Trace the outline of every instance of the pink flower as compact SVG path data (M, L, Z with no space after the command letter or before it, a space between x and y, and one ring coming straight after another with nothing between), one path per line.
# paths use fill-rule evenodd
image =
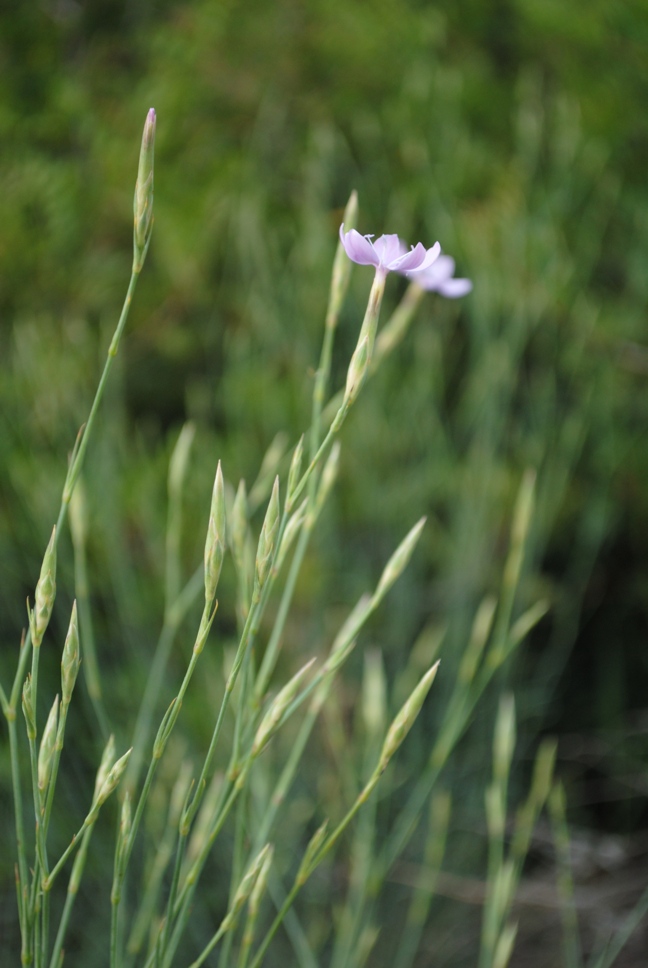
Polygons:
M360 265L373 265L378 273L384 276L391 270L410 274L418 278L418 274L431 267L440 254L440 246L438 242L428 250L420 242L408 251L405 245L396 234L382 235L372 243L373 236L363 236L353 229L344 234L344 224L340 228L340 239L349 258Z
M465 295L472 290L472 282L466 278L453 278L455 267L455 262L453 258L442 253L434 262L422 271L413 273L406 271L406 275L419 286L425 290L438 292L446 298L457 298Z

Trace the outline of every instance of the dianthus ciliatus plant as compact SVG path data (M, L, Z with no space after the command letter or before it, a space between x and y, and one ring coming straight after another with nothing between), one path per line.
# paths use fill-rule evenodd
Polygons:
M40 650L60 647L48 626L56 604L57 547L70 525L75 554L82 554L85 523L81 501L81 476L100 406L152 236L155 111L149 111L144 130L134 200L134 254L130 284L91 409L70 457L59 510L28 612L13 684L0 686L11 764L16 845L16 894L23 966L50 968L74 963L75 907L92 852L97 825L114 823L116 834L102 963L111 968L197 968L204 963L253 968L273 962L276 944L294 946L293 964L361 965L370 959L377 936L376 901L394 863L415 835L425 857L391 955L391 964L407 968L416 956L443 856L452 803L436 784L488 683L545 609L542 604L511 621L533 501L533 476L524 477L514 515L511 544L499 600L486 600L478 612L426 763L377 837L376 787L389 794L389 765L418 717L440 666L434 655L396 712L377 653L367 655L361 705L366 741L365 768L348 803L340 803L338 816L318 816L287 858L275 851L276 831L290 822L283 810L320 716L334 698L337 678L362 636L363 626L381 605L411 557L426 522L416 521L384 566L373 590L361 597L323 655L315 655L287 681L276 682L276 670L295 586L310 538L336 478L342 426L374 370L403 337L425 290L453 298L470 292L470 281L454 277L454 262L435 245L409 248L395 235L363 236L356 231L357 199L350 196L334 264L320 362L315 374L311 422L294 448L282 482L270 467L267 508L256 537L244 481L234 491L217 463L203 562L184 587L174 560L178 508L191 447L192 427L181 432L170 466L167 600L159 641L143 695L134 699L139 710L130 748L117 749L112 736L106 744L82 822L65 833L67 847L53 851L50 827L66 830L67 815L57 800L57 776L66 756L66 723L81 666L100 721L103 713L93 681L100 663L85 635L80 587L62 648L59 695L43 696L39 686ZM553 746L541 746L527 798L507 827L507 782L514 748L515 714L510 696L500 704L494 743L493 778L486 797L489 859L479 966L505 966L516 938L511 906L534 825L551 786ZM227 662L219 704L204 714L213 718L211 741L179 770L165 806L151 795L205 649L218 649L217 588L225 555L231 554L238 581L239 643ZM373 284L343 389L329 392L332 346L353 263L374 268ZM341 915L322 947L300 925L298 896L317 869L335 860L345 872ZM174 698L158 722L156 709L176 632L198 598L203 606L188 664ZM378 322L388 274L398 273L409 281L401 303L379 333ZM218 875L226 889L214 893L213 876L204 876L217 841L225 831L231 839L230 866ZM290 719L291 741L279 771L264 753ZM150 810L166 811L161 834L152 838L147 818ZM203 905L202 933L188 930L198 901Z

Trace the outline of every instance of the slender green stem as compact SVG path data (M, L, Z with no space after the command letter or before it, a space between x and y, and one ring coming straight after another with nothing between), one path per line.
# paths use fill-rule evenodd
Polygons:
M70 843L49 873L46 880L43 884L43 890L48 893L51 889L55 880L71 854L78 844L79 840L90 826L92 826L96 820L96 812L91 812L84 820L81 826L77 832L72 838Z
M173 912L176 901L182 866L183 861L186 854L187 833L180 833L176 847L176 853L174 867L163 927L160 936L160 941L158 957L166 950L170 930L172 921Z
M74 558L75 589L81 634L80 638L82 645L84 660L82 666L88 695L95 714L105 744L110 733L110 726L103 702L101 683L96 652L92 615L89 599L89 588L85 542L73 540Z
M132 742L133 752L127 768L124 788L133 791L137 785L152 728L155 705L158 700L168 660L177 630L177 623L165 621L161 631L147 678L145 689L134 729Z
M112 340L86 425L65 479L57 522L55 541L60 537L62 526L66 518L72 493L82 467L96 417L103 395L107 379L126 323L139 272L132 272L123 308ZM31 630L28 630L21 648L8 708L11 757L12 761L12 778L14 793L14 805L16 813L16 832L20 881L24 898L27 884L27 869L22 812L22 799L19 778L17 738L10 719L12 709L14 718L21 687L24 680L26 667L32 648ZM21 914L23 929L28 926L24 904ZM32 686L35 709L37 694L37 680ZM23 933L23 957L27 954ZM33 669L36 656L32 656ZM36 658L36 670L39 663Z
M244 788L238 800L236 807L234 841L230 881L229 904L231 908L244 869L244 861L246 822L246 789ZM219 968L227 968L235 932L230 931L225 938L219 959Z
M108 350L107 356L87 422L83 431L78 449L69 468L64 487L61 506L57 523L57 537L61 532L61 528L66 517L73 490L80 474L89 442L103 396L108 377L119 348L120 341L127 321L140 270L133 269L131 275L127 292L120 317Z
M73 907L77 897L79 884L85 863L91 836L95 825L91 823L86 829L73 866L68 885L66 899L50 959L49 968L58 968L63 952L63 946Z
M252 630L257 619L257 614L261 606L261 600L257 591L249 610L231 671L227 680L225 690L209 746L190 808L194 814L204 794L207 784L207 778L211 770L213 760L223 724L226 710L250 641ZM277 546L281 539L282 530L280 525Z
M360 817L355 833L350 877L347 897L341 920L336 943L331 961L331 968L346 968L351 962L354 947L361 932L361 928L366 909L366 898L371 866L371 858L376 829L377 800L373 797L370 804ZM364 775L367 775L380 752L375 737L370 736L364 753Z
M284 801L293 779L320 710L310 707L301 725L296 739L293 744L288 758L273 792L269 800L256 832L253 852L258 852L263 844L267 842L269 833L277 813Z
M346 418L348 412L348 408L344 411L340 410L336 419L329 429L324 439L300 480L286 505L286 509L288 513L296 506L306 487L312 475L326 451L332 441L341 428ZM278 540L277 545L281 543Z
M26 954L27 916L28 867L26 855L21 781L20 774L15 706L10 705L5 713L8 726L13 794L18 865L19 887L18 893L19 899L19 919L21 927L22 947L22 959L24 964Z
M394 962L400 968L411 968L415 958L434 894L445 851L448 825L451 813L451 802L449 794L441 793L432 798L429 825L418 882L414 890L408 911L405 925Z
M170 968L175 952L185 930L188 920L192 901L201 872L214 843L223 827L231 809L241 791L241 787L237 784L232 789L226 801L200 851L186 877L182 888L178 894L174 909L175 923L170 939L163 954L162 968ZM151 958L146 963L145 968L150 968Z
M292 905L302 885L296 882L295 883L285 899L271 926L254 956L250 968L259 968L262 962L266 952L277 931L281 925Z
M286 580L272 631L257 678L254 691L254 703L256 707L260 705L275 667L286 620L292 603L292 599L312 530L312 526L307 517L302 527Z
M160 725L143 787L137 805L128 837L121 858L120 870L116 870L113 882L113 891L118 899L112 908L112 931L114 936L117 930L116 925L120 915L121 901L121 883L126 872L144 810L158 765L180 712L184 696L191 680L211 626L215 613L210 617L206 604L190 661L178 694L167 711Z
M323 844L301 876L297 878L293 886L255 955L249 968L259 968L269 945L292 905L299 891L316 868L341 836L362 806L366 802L380 779L380 772L375 771L359 795L351 808Z
M29 742L30 750L30 756L33 802L35 818L35 837L36 851L38 864L43 872L46 872L47 867L42 834L42 819L41 798L38 786L38 755L35 740L30 738Z
M189 968L199 968L203 964L205 960L225 933L226 929L223 922L218 930L203 951L199 957L192 962Z

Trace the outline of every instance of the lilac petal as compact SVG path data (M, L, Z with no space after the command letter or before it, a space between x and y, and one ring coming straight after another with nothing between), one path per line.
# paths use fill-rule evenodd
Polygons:
M440 247L437 252L435 246L428 250L420 243L419 243L407 253L392 263L391 268L400 272L418 272L432 263L437 258Z
M441 282L452 277L455 270L455 260L450 256L441 253L435 261L425 272L426 277L434 278L437 282ZM421 285L420 276L417 280Z
M396 234L381 235L374 243L374 247L380 258L381 264L387 268L391 268L392 263L403 255L406 251L406 247Z
M352 229L344 235L344 224L340 228L340 239L348 257L357 264L366 265L373 265L377 268L380 264L380 258L373 245L367 238L361 235L356 230Z
M422 262L415 271L419 272L428 270L437 260L441 253L440 243L437 241L433 246L428 249Z
M436 259L434 263L425 270L411 274L408 273L408 277L414 279L419 286L428 291L437 291L440 284L451 278L455 267L455 263L452 257L442 254Z
M472 290L473 286L471 280L464 278L452 278L442 282L438 286L438 290L440 294L447 298L458 298L464 296Z

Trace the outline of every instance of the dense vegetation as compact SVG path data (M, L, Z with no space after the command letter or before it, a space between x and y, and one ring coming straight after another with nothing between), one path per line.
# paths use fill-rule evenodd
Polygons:
M228 483L254 482L261 457L281 429L287 448L305 428L339 223L351 188L360 194L360 231L440 242L474 283L473 294L457 303L426 296L411 331L373 381L348 423L338 491L327 509L301 576L284 652L305 660L311 644L326 641L363 590L373 586L389 553L421 513L429 518L418 553L366 639L383 650L389 680L398 684L413 646L421 666L443 632L442 669L425 725L402 757L414 768L438 722L475 613L485 595L499 591L516 493L527 467L537 471L537 498L516 615L543 597L551 608L480 706L444 780L458 804L450 823L456 871L479 876L483 841L464 831L483 827L483 797L497 696L506 685L517 697L521 790L540 736L562 734L557 770L566 782L571 822L594 832L634 835L646 825L644 719L648 509L646 429L648 192L645 188L648 9L640 0L600 0L587 6L532 0L420 2L187 1L23 5L0 12L0 177L4 189L0 233L0 679L7 682L64 480L64 460L87 410L130 271L133 174L142 119L151 104L157 111L155 234L86 474L91 592L106 715L123 746L132 726L132 695L145 681L162 611L167 464L182 424L190 419L198 428L187 489L182 557L187 577L200 559L215 463L220 458ZM77 764L62 778L72 810L75 790L90 785L102 737L89 702L75 710ZM185 706L184 741L204 746L212 727L203 719L222 677L220 648L205 656L206 671ZM8 754L2 751L1 933L12 947L13 856ZM333 386L342 385L371 283L355 270L333 358ZM312 763L294 800L294 817L309 819L313 791L334 804L346 779L335 776L335 750L319 778ZM226 564L217 626L225 640L236 634L235 575ZM357 655L338 695L341 729L351 721L363 664ZM67 536L60 549L60 596L71 606L73 556ZM474 964L474 952L436 934L447 964ZM397 304L406 283L390 278L383 316ZM91 878L111 854L108 823ZM76 940L80 959L93 957L91 930ZM44 675L54 682L60 657L43 655ZM186 662L180 646L168 675L179 679ZM53 618L62 639L70 609ZM398 888L393 886L394 920L402 921ZM454 916L441 905L435 931Z

